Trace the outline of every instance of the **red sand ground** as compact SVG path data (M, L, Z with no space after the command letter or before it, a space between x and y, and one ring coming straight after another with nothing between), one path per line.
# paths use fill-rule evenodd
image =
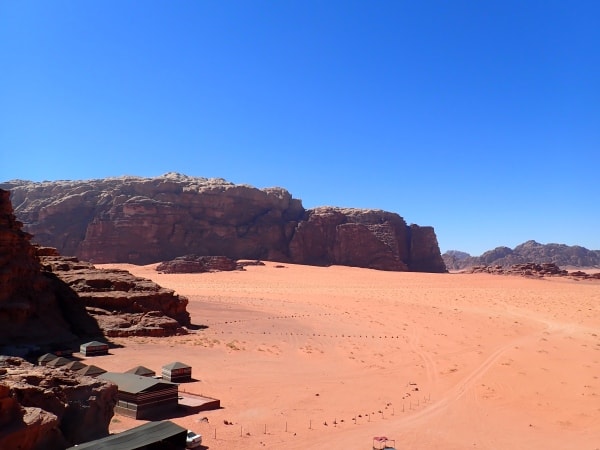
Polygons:
M323 268L266 262L266 266L248 266L246 271L180 275L157 274L154 266L111 265L151 279L188 297L192 323L208 327L182 337L116 339L124 348L111 349L111 355L93 358L93 363L108 370L123 371L140 364L160 372L161 366L176 360L192 365L195 382L180 385L180 389L221 399L222 409L175 418L171 420L204 435L204 443L210 450L275 448L298 449L372 449L372 437L383 435L395 440L397 449L600 449L600 282L559 279L533 279L482 274L433 274L386 272L346 267ZM115 415L110 430L116 432L144 423Z

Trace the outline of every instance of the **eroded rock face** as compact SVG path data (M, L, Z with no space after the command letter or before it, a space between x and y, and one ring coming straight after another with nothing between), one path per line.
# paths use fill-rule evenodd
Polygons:
M108 435L108 429L117 399L117 386L109 382L79 375L69 370L35 366L19 358L3 356L0 360L0 371L2 375L0 382L0 448L5 449L40 450L59 450L75 444L103 437Z
M41 245L57 247L61 254L71 254L92 262L121 262L144 264L170 260L183 255L193 254L213 256L222 255L232 259L260 259L305 264L331 265L335 264L391 270L445 271L433 229L429 227L408 226L399 215L382 211L335 208L304 209L301 203L282 188L259 189L244 185L236 185L221 179L196 178L178 174L168 174L155 178L125 177L99 180L43 182L10 181L0 186L11 189L18 216Z
M30 244L31 235L22 231L21 224L14 216L8 192L0 189L0 331L0 351L6 354L24 354L31 350L52 350L53 347L78 341L80 337L93 337L102 335L98 325L87 313L84 304L68 286L53 274L44 272L36 256L36 248Z
M527 277L568 277L578 279L600 280L600 273L589 274L582 271L576 271L570 272L561 268L553 263L542 263L540 264L532 262L527 263L517 264L508 267L499 265L485 266L474 266L466 271L470 273L486 273L498 275L519 275Z
M479 256L472 256L467 253L456 251L448 251L442 255L448 270L459 270L476 266L496 266L509 267L516 264L538 263L536 264L551 263L564 267L600 267L600 250L590 250L577 245L571 246L553 243L543 244L531 240L518 245L513 249L503 246L487 251Z
M164 288L149 280L133 276L129 271L113 269L99 269L90 263L80 261L75 257L49 256L40 256L40 260L46 270L51 271L79 295L104 332L109 337L142 336L167 336L187 333L183 327L190 325L190 316L186 309L188 302L187 298L177 295L173 290Z
M156 267L156 271L163 273L198 273L224 271L243 270L243 266L231 259L224 256L208 256L187 255L163 262Z

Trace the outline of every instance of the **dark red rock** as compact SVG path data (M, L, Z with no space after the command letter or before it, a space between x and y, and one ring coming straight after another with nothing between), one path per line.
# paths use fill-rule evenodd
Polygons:
M87 313L84 304L68 286L54 275L43 271L36 254L36 248L30 244L31 235L21 230L21 224L14 216L8 192L0 189L0 330L0 349L5 354L25 354L29 350L51 350L55 347L75 342L82 337L93 337L102 335L98 325Z
M187 255L163 262L156 267L156 271L164 273L199 273L224 271L243 270L243 267L233 260L224 256L208 256Z
M567 270L560 269L560 267L553 263L542 263L540 264L531 262L529 263L517 264L507 267L501 265L487 266L474 266L466 272L473 273L487 273L501 275L519 275L529 277L569 277L577 279L600 279L600 274L589 274L582 271L577 271L569 273Z
M72 445L106 436L117 399L117 387L112 383L78 375L71 371L33 365L19 358L11 357L3 357L0 361L2 376L0 384L0 448L5 449L40 450L60 450Z
M144 336L167 336L187 333L183 327L190 325L190 317L187 311L188 298L177 295L173 290L164 288L150 280L133 276L129 271L113 269L99 269L90 263L80 261L74 257L48 256L39 258L45 268L51 271L79 295L107 337Z

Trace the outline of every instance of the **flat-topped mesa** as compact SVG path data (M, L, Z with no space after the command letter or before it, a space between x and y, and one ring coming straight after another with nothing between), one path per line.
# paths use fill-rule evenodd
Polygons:
M174 173L169 173L155 178L124 177L95 180L42 182L11 181L0 185L11 190L17 216L40 244L57 248L61 254L70 254L95 263L118 262L145 264L170 260L183 255L225 256L232 259L259 259L302 264L329 265L337 264L386 270L446 272L433 228L407 224L399 215L385 211L324 207L307 210L283 188L260 189L246 185L237 185L221 179L196 178Z

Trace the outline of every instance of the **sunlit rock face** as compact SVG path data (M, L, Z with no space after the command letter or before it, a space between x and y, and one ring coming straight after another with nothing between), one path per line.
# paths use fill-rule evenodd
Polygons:
M15 219L8 192L0 189L0 330L0 353L13 355L39 349L46 349L76 341L81 337L102 335L100 329L94 319L87 314L83 301L63 282L54 275L43 270L36 253L36 247L30 244L31 235L22 231L22 224Z
M221 179L205 179L170 173L156 178L124 177L82 181L60 181L36 183L18 180L4 183L0 186L11 190L16 213L28 232L35 235L36 243L57 248L62 255L75 255L81 259L98 263L115 262L145 264L170 260L183 255L224 256L233 259L260 259L305 264L330 265L336 264L399 271L410 270L440 272L446 271L432 227L409 226L398 214L383 211L325 207L308 210L284 188L260 189L246 185L237 185Z

